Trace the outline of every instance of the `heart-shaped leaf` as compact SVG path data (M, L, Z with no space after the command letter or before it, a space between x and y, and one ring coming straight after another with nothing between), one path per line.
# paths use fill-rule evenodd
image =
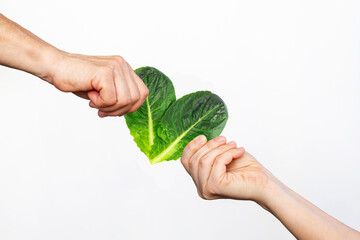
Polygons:
M164 74L155 68L149 67L143 67L135 70L135 72L143 81L149 90L149 94L144 103L138 110L133 113L125 115L126 123L130 130L130 134L133 136L135 141L142 152L149 157L152 146L157 135L157 131L161 119L170 105L176 100L175 91L171 80Z
M148 157L151 163L154 164L163 161L175 160L180 157L185 146L194 138L202 134L206 136L208 140L220 135L228 119L228 114L226 106L220 97L208 91L200 91L186 95L175 101L175 94L173 86L170 80L162 73L155 68L145 67L135 71L144 82L149 90L149 94L144 104L135 112L125 116L126 122L131 134L138 146ZM160 98L162 103L158 102Z

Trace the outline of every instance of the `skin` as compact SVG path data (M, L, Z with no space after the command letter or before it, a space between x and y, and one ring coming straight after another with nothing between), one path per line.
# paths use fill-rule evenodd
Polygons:
M225 137L218 137L208 142L204 136L199 136L187 145L182 155L181 162L194 181L200 197L209 200L213 199L228 198L254 201L278 218L291 233L298 239L360 239L360 233L335 219L287 187L277 179L252 156L242 148L237 148L236 143L232 142L226 143ZM60 50L49 44L4 16L0 14L0 64L28 72L52 84L61 91L72 92L76 95L90 100L89 106L98 109L99 117L114 116L119 116L136 111L142 105L148 94L148 90L126 61L120 56L89 56L69 53Z
M240 200L250 200L255 202L275 216L297 239L312 240L324 239L328 240L343 239L351 240L360 239L360 233L337 220L320 209L293 191L281 182L242 147L238 148L235 142L226 142L226 138L222 136L207 141L205 136L198 136L185 147L181 160L183 165L192 178L197 188L198 193L201 198L209 200L215 199L228 198Z
M136 111L144 102L148 94L148 90L141 79L137 76L129 64L120 56L90 56L78 54L72 54L58 49L38 37L11 20L0 14L0 64L6 66L28 72L44 80L53 85L58 89L65 92L72 92L78 96L89 100L90 107L97 109L99 117L114 116L121 116Z

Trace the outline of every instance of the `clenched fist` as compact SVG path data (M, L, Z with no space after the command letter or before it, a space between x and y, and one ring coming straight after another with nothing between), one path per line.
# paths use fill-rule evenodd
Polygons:
M65 92L72 92L81 97L90 99L90 107L98 109L98 113L100 117L111 116L121 116L136 111L144 102L148 94L148 90L141 79L135 73L128 63L120 56L88 56L76 54L61 53L59 57L55 61L55 65L48 79L58 89Z
M97 109L100 117L111 116L119 116L136 111L142 105L148 94L148 89L126 61L120 56L89 56L77 54L71 54L60 50L51 45L11 20L0 14L0 65L6 66L28 72L52 84L61 91L68 92L72 92L81 97L90 99L90 106Z

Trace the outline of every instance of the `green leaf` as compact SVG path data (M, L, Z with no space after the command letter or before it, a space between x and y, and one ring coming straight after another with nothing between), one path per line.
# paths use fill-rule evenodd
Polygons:
M167 160L175 160L181 157L182 152L185 147L191 140L199 135L205 135L208 140L220 135L228 119L228 114L226 106L220 97L208 91L200 91L198 92L189 94L179 99L169 107L162 119L158 132L158 138L155 139L154 146L150 154L150 162L153 164Z
M228 119L228 114L226 106L220 97L208 91L201 91L189 94L177 100L176 100L174 88L170 79L158 70L151 67L145 67L135 70L136 74L142 79L149 90L149 94L144 103L136 112L129 114L125 116L126 122L131 134L141 151L144 152L152 164L164 161L175 160L180 157L184 148L191 140L199 135L205 135L208 140L220 135Z
M135 72L143 81L149 90L149 94L144 103L136 112L125 115L126 124L130 130L130 134L133 136L135 141L142 152L149 156L155 139L157 138L157 131L161 119L170 105L176 100L175 91L172 83L168 77L157 69L150 67L143 67L135 70Z

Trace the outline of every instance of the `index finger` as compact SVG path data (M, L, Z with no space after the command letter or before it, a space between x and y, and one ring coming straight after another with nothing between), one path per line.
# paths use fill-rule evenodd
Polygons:
M207 183L212 168L214 163L217 158L217 157L230 150L236 148L237 144L233 141L230 142L224 145L218 147L209 152L202 157L199 162L198 175L199 187L204 188Z
M190 173L189 170L189 161L194 154L203 146L204 146L207 141L206 142L206 137L203 135L199 135L201 136L198 136L190 142L187 145L184 149L183 152L181 159L181 162L188 173Z

